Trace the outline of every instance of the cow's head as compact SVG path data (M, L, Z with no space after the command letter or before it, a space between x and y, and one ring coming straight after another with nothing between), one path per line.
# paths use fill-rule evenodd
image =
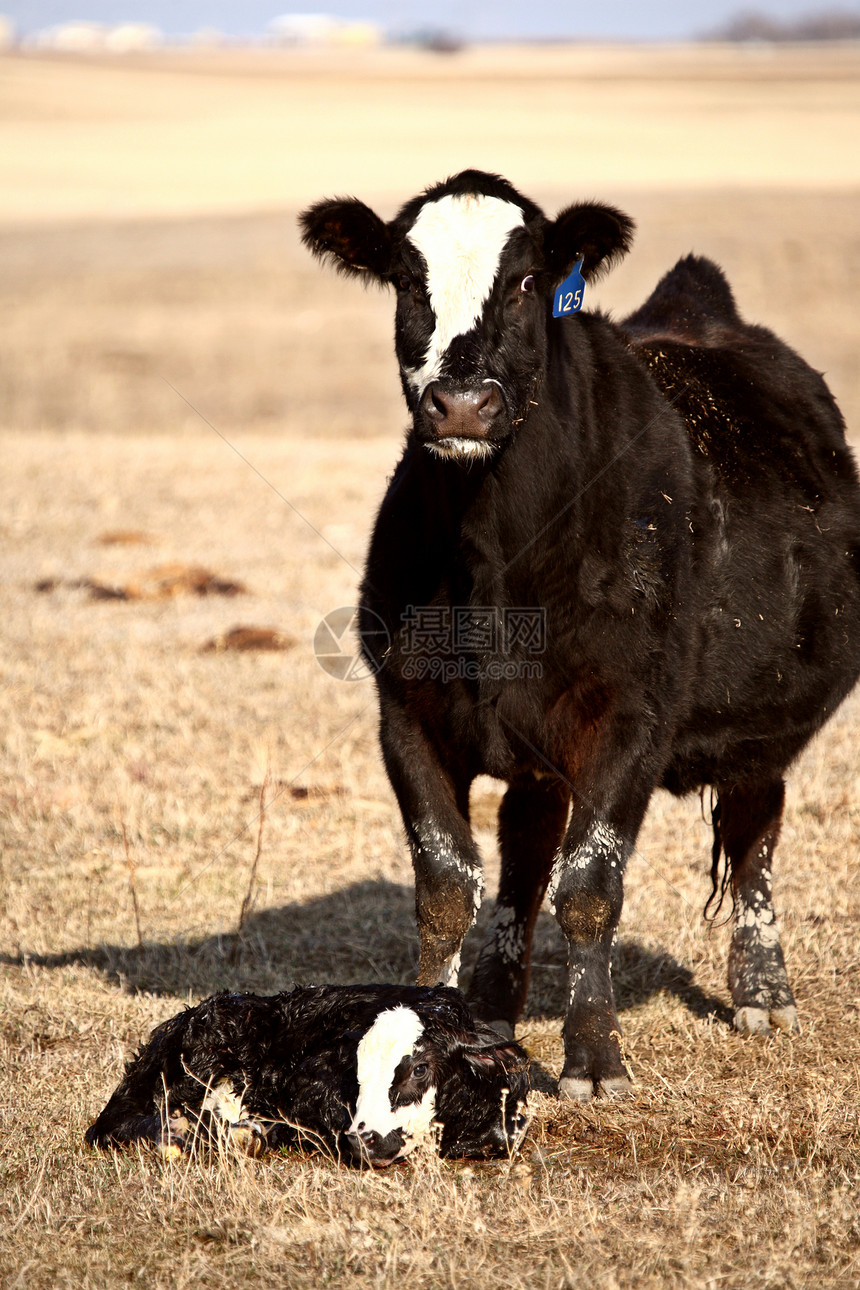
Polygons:
M356 1054L356 1095L351 1116L340 1143L340 1151L348 1160L380 1167L401 1159L422 1144L438 1142L442 1155L479 1157L511 1154L520 1144L527 1126L528 1059L524 1049L485 1026L463 1022L468 1015L463 1004L446 996L454 992L438 990L416 1007L398 1006L380 1012L360 1038Z
M551 320L552 292L581 258L584 277L591 278L628 250L634 225L627 216L608 206L584 202L566 208L552 221L501 177L469 169L408 202L388 224L364 204L353 198L323 200L305 211L300 218L305 243L315 255L332 260L340 270L393 286L397 293L395 341L404 394L412 415L416 439L438 455L466 459L492 456L527 417L547 361L547 327L569 325Z

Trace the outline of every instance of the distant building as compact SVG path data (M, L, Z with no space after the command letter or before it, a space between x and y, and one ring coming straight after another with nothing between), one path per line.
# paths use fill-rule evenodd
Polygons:
M372 47L381 44L383 40L383 32L379 26L369 21L354 21L341 24L335 34L335 44L359 47Z
M860 39L860 14L834 9L818 13L814 12L785 20L755 11L744 11L708 35L707 39L743 43L814 42L836 40L843 41Z
M163 35L157 27L142 23L126 23L110 26L94 22L76 21L49 27L38 32L27 42L44 49L81 53L103 52L122 53L143 51L156 48L163 43Z
M124 53L155 49L163 43L163 35L159 28L150 24L138 23L123 23L108 29L105 39L105 47L112 52Z
M381 43L383 36L382 29L376 24L369 21L346 21L326 14L288 13L271 20L267 28L270 40L279 45L289 46L316 47L348 46L359 47L371 47Z
M76 21L57 25L43 29L31 37L31 42L41 48L70 52L91 52L104 49L106 28L100 23L81 21Z

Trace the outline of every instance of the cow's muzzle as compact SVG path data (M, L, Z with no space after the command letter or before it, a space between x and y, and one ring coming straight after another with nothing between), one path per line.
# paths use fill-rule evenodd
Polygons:
M385 1136L367 1128L362 1124L354 1131L343 1134L344 1155L353 1164L383 1167L390 1165L402 1154L404 1146L404 1135L400 1129L395 1129Z
M456 389L447 388L442 382L431 382L424 391L419 406L420 412L438 439L464 439L487 440L504 421L505 405L499 385L494 381L485 381L478 388Z

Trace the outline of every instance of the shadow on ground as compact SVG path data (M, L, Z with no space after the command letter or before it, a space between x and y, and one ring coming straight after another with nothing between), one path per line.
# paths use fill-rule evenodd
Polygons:
M32 965L51 969L79 965L93 968L128 991L203 996L224 988L274 992L295 984L382 982L411 983L418 969L413 887L382 880L366 880L314 900L251 913L241 934L225 933L193 941L146 941L139 947L102 944L51 954L1 954L0 963L10 966ZM696 1018L712 1017L731 1025L731 1012L725 1003L696 986L692 972L667 953L653 952L632 939L622 939L613 952L613 974L618 1010L624 1012L661 993L676 997ZM555 921L544 911L536 929L528 1017L562 1017L566 1001L565 947ZM464 950L464 979L467 983L490 912L486 908Z

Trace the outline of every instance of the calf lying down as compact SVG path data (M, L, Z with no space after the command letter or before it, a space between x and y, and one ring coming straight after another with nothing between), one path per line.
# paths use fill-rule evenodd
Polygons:
M384 1166L403 1158L422 1142L437 1142L444 1157L484 1157L508 1154L518 1146L526 1130L527 1056L522 1048L474 1019L459 993L451 988L383 986L304 986L269 997L222 992L160 1024L133 1059L107 1105L85 1135L89 1144L102 1147L149 1139L167 1153L191 1149L196 1142L228 1138L253 1153L292 1143L324 1151L351 1163Z

